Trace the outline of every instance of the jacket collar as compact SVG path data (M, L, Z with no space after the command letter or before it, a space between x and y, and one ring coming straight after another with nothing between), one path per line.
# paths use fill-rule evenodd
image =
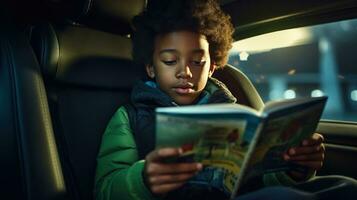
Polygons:
M172 98L158 88L157 87L156 83L151 81L147 82L139 81L134 87L132 92L131 99L134 104L140 104L157 107L178 106L172 99ZM224 84L218 80L210 77L204 90L201 94L198 100L195 104L201 104L222 103L235 103L236 99Z

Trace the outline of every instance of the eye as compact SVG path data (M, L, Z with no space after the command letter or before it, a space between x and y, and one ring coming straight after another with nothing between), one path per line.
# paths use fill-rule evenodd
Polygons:
M194 66L201 66L205 65L206 61L204 60L198 60L200 61L193 60L192 63Z
M162 61L164 64L169 65L174 65L178 62L175 60L171 60L169 61Z

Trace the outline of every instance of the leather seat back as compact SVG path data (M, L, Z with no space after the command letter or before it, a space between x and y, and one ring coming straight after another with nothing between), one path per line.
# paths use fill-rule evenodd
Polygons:
M32 34L32 43L41 62L42 69L45 79L48 96L56 137L59 147L65 177L68 188L75 199L91 199L95 172L96 158L102 135L108 122L118 107L127 101L133 84L141 75L144 71L130 61L131 44L129 38L124 37L88 28L77 26L68 26L64 27L47 24L34 28Z
M131 62L131 42L127 35L130 30L129 20L144 8L146 1L140 0L100 1L96 0L70 1L61 0L59 1L46 1L57 19L53 22L34 26L30 31L31 43L37 55L45 82L56 139L59 149L62 167L67 188L71 199L92 199L96 162L96 158L102 135L108 122L118 107L127 101L132 85L141 75L145 71ZM108 26L107 22L115 22Z
M21 28L16 25L7 26L2 23L3 28L0 32L0 147L1 169L1 194L3 198L20 199L64 199L66 196L66 190L64 182L50 117L45 88L38 63L27 37L24 33Z
M259 94L254 86L247 76L241 71L233 66L227 64L224 68L216 70L213 75L216 78L222 81L229 89L236 98L238 103L241 104L251 107L257 110L261 109L264 105L264 103L261 98Z

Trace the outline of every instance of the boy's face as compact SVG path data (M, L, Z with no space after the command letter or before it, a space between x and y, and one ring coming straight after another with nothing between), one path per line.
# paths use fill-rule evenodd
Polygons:
M153 61L153 66L147 64L146 69L149 77L154 78L160 89L170 96L177 104L182 105L192 104L198 97L205 87L209 76L211 76L215 69L215 65L211 64L209 50L209 45L205 37L205 36L195 33L187 31L179 31L157 36L154 46Z

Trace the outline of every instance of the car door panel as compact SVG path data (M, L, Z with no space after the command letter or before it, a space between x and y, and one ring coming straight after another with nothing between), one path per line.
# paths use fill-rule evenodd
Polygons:
M317 132L324 134L326 151L325 156L325 161L323 166L317 175L330 175L335 174L349 176L357 179L357 171L354 169L357 165L357 161L356 157L357 153L357 123L350 122L322 121L317 128Z

